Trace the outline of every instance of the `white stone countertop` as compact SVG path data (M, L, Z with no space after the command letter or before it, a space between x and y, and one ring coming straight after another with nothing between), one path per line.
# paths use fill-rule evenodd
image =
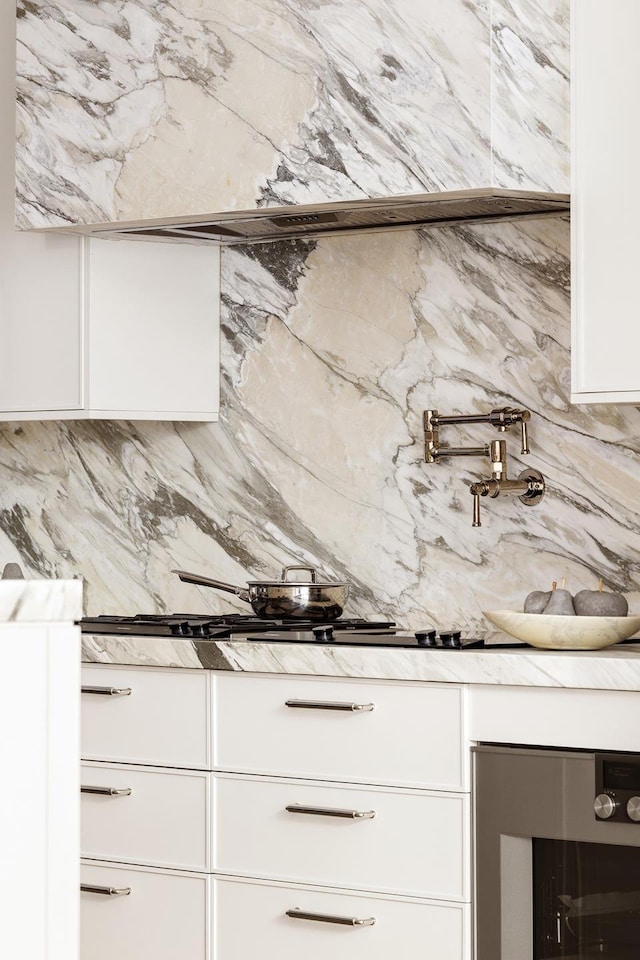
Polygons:
M125 637L85 634L82 640L82 657L85 662L112 664L231 670L250 672L378 679L614 690L640 691L640 643L619 645L599 651L546 651L525 647L521 649L447 650L315 646L310 644L239 640L227 641L203 641L173 638Z
M0 623L55 622L76 621L82 617L82 606L83 584L81 580L42 580L8 579L0 581Z

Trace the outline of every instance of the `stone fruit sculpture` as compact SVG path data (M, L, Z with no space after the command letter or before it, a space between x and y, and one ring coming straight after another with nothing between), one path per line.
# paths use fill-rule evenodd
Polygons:
M524 604L524 612L534 614L542 614L550 600L553 591L533 591L526 596Z
M561 589L557 589L557 582L553 581L551 596L548 603L542 612L546 615L564 615L575 616L576 612L574 607L573 598L570 592L564 588L566 580L563 578Z
M551 591L532 591L526 598L524 604L524 612L535 614L568 615L575 615L575 611L572 596L565 588L566 579L562 578L562 588L557 590L557 581L553 581Z
M620 617L625 617L628 613L628 604L626 599L621 593L607 592L603 590L603 581L600 579L598 590L582 590L573 597L565 587L566 581L563 577L561 589L557 589L557 581L553 581L551 591L534 591L528 594L524 603L524 612L533 614Z
M607 592L603 590L603 581L600 579L598 590L583 590L575 595L574 604L576 614L582 616L598 616L621 617L628 616L628 603L625 597L619 593Z

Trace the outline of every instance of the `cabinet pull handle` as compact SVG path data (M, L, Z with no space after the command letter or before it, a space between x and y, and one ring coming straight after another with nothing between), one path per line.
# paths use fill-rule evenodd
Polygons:
M132 891L131 887L118 888L109 886L102 886L86 884L81 884L80 888L81 892L93 893L96 894L113 897L126 896L130 895Z
M370 712L374 710L375 705L372 703L362 704L347 702L320 701L291 699L285 702L285 706L290 708L328 710L347 712Z
M128 696L132 694L132 688L122 688L84 685L80 688L82 693L103 696Z
M373 926L376 922L374 917L362 919L351 917L347 917L317 913L312 913L296 908L286 911L286 916L295 919L337 924L355 927Z
M132 789L127 787L125 788L119 788L104 786L81 785L80 789L81 793L101 795L113 797L128 796L132 794Z
M355 820L364 819L373 819L376 815L375 810L362 811L337 808L308 806L296 804L286 805L285 811L292 813L323 816Z

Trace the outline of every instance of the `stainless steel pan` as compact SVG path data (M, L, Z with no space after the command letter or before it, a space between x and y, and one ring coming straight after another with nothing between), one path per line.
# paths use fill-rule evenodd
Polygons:
M349 593L349 585L345 582L318 582L316 568L304 565L294 565L283 568L281 579L277 581L250 581L244 588L199 575L179 570L173 570L183 582L210 587L234 594L250 605L257 616L269 619L307 619L317 621L333 621L341 616ZM289 580L289 574L294 571L307 571L310 575L309 581Z

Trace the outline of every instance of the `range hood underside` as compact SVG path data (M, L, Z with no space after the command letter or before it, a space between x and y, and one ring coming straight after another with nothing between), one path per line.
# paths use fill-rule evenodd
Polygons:
M60 228L65 232L116 239L121 238L230 245L273 241L296 238L307 238L397 230L416 229L425 227L567 215L570 208L570 195L564 194L484 188L480 189L415 195L303 206L265 207L257 210L158 220L108 223Z

